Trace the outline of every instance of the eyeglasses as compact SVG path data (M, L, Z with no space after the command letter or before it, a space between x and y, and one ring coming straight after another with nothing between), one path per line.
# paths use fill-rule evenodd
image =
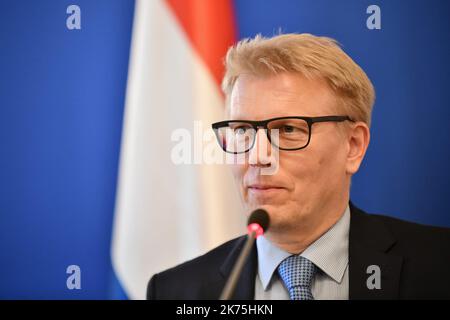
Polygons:
M307 147L311 139L312 124L320 122L331 122L354 121L348 116L332 116L310 117L297 116L295 117L280 117L259 121L235 120L230 120L213 123L212 127L215 133L220 146L225 152L229 153L238 154L247 152L254 146L257 130L262 127L267 135L268 140L272 145L280 150L299 150Z

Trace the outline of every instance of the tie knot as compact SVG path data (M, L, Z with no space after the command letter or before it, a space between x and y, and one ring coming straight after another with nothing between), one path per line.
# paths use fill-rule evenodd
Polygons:
M299 255L292 255L282 261L278 267L278 272L289 292L291 299L296 300L302 300L313 299L311 292L311 286L316 270L315 265L309 260Z

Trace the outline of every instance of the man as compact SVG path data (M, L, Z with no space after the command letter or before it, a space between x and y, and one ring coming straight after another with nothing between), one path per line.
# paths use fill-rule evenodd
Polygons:
M248 213L260 207L269 213L271 224L267 233L258 239L255 247L245 266L234 296L235 299L381 299L450 298L450 232L446 229L419 225L384 216L368 215L350 202L350 185L352 175L358 171L370 141L370 118L375 96L373 86L364 72L332 39L305 34L287 34L267 39L260 37L242 41L228 51L226 62L226 72L223 82L227 103L227 120L213 125L222 149L236 157L232 170ZM148 299L218 299L245 241L245 236L230 241L200 257L153 276L148 285L147 294Z

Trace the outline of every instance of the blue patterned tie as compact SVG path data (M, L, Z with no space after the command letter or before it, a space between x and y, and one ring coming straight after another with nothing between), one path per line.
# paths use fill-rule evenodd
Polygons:
M289 292L290 298L292 300L315 300L311 292L311 287L316 269L315 265L307 259L299 255L292 255L282 261L278 268L278 272Z

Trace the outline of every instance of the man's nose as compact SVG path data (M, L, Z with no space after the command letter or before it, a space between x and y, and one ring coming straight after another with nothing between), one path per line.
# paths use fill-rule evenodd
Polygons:
M253 146L249 151L249 165L261 167L270 167L272 159L271 158L272 146L267 136L267 131L264 129L257 129L255 136L255 140Z

